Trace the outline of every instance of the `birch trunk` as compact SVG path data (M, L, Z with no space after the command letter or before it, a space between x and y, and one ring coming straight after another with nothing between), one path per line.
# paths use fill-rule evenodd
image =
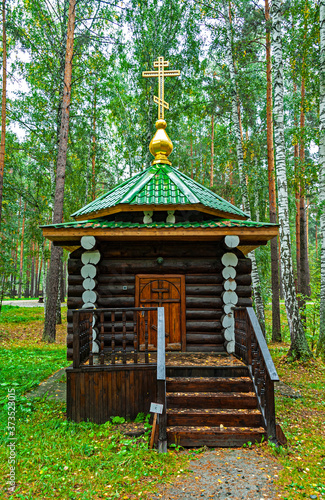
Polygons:
M5 0L3 0L2 5L3 41L3 69L2 92L2 100L1 123L1 133L0 156L0 226L1 228L2 209L3 187L4 166L5 160L5 149L6 127L6 90L7 68L7 55L6 32L5 3Z
M66 163L69 126L69 116L71 96L71 89L72 67L74 37L76 0L70 0L69 7L66 52L64 78L64 87L62 103L62 111L56 174L55 198L54 202L53 219L53 224L62 222ZM54 342L56 337L56 312L58 296L61 258L61 249L52 245L51 253L47 300L45 312L45 316L43 336L43 341Z
M273 133L272 104L272 75L271 52L271 39L269 2L265 0L266 37L266 52L267 74L267 100L266 104L267 122L267 146L268 168L269 207L270 223L277 223L276 196L276 188L275 175L274 156ZM270 241L271 257L271 272L272 294L272 341L281 341L280 304L279 266L278 257L278 238L276 237Z
M226 59L230 75L232 102L232 120L234 128L236 140L237 163L238 163L239 178L242 191L243 206L246 213L250 214L250 210L247 186L244 171L244 156L240 118L240 109L238 96L234 62L232 48L232 37L230 19L230 13L228 13L228 6L226 5L224 14L227 29L226 46ZM252 283L257 315L263 332L265 335L265 321L264 306L262 298L260 282L256 260L254 251L248 255L252 262Z
M273 0L272 8L273 20L272 32L273 36L274 67L274 131L276 167L278 188L278 203L280 230L281 262L281 268L285 302L290 334L291 340L291 344L288 356L294 359L308 359L311 355L300 316L294 281L291 251L291 245L289 221L288 196L285 155L284 121L283 102L283 93L284 89L283 80L282 33L281 35L281 14L282 0Z
M320 138L319 145L320 177L320 193L319 195L322 208L320 219L321 255L321 280L320 303L320 332L317 347L317 355L321 355L325 359L325 0L320 0L320 83L320 115L319 134Z

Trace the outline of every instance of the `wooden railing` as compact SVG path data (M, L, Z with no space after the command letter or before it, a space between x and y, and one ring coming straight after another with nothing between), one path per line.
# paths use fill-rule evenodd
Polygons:
M234 308L235 326L235 354L248 366L252 379L258 400L259 408L262 414L268 438L272 440L276 440L275 402L274 395L274 382L279 381L279 378L254 310L251 306L247 308Z
M103 365L109 364L114 365L119 361L126 365L127 361L137 364L149 364L148 321L148 311L157 311L158 307L142 307L140 308L126 308L85 309L73 310L73 368L77 368L88 362L88 366L93 366L95 360L96 364ZM93 336L94 326L98 330L96 331L97 343L99 340L98 352L93 353ZM139 343L140 328L144 342L140 347Z
M165 326L164 307L158 307L157 310L157 372L157 391L158 403L163 405L162 413L159 415L158 452L161 453L167 453L167 423L166 400L166 372L165 349Z

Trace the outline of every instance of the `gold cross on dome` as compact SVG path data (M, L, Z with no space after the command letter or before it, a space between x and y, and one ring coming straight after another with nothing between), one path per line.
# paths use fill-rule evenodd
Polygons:
M164 119L164 109L169 109L169 104L164 101L164 78L168 76L180 76L180 70L165 70L165 67L169 67L169 61L165 61L163 57L158 57L158 61L154 61L154 67L158 68L158 71L144 71L142 74L143 77L158 77L158 97L154 96L154 102L158 104L158 120Z

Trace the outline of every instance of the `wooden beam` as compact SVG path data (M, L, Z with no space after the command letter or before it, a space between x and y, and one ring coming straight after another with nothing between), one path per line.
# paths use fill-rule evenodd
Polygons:
M224 218L232 218L236 220L245 220L248 218L231 212L223 211L207 207L202 204L197 204L179 205L175 204L167 205L140 205L121 204L105 209L99 210L75 217L75 220L80 221L91 218L97 218L109 215L120 212L140 212L145 210L162 211L174 210L187 211L191 211L195 210Z
M240 248L249 251L249 247L256 248L271 239L278 234L278 227L272 227L260 227L256 228L248 227L244 228L238 227L196 228L126 228L43 228L43 235L52 241L59 242L66 247L73 246L79 246L80 238L85 235L93 234L97 238L102 241L117 240L115 241L128 240L183 240L190 241L194 240L209 241L219 241L226 235L236 234L240 236L241 242Z

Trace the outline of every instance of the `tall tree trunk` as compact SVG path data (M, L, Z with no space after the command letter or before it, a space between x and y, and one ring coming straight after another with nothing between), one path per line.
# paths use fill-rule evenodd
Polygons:
M1 228L2 210L3 186L4 169L5 159L5 149L6 127L6 90L7 68L7 54L6 31L5 0L3 0L2 5L2 18L3 28L2 32L3 38L3 66L2 89L2 101L1 124L1 133L0 156L0 226Z
M211 122L211 156L210 175L210 187L213 187L214 179L214 116L212 113Z
M61 223L63 216L64 189L68 139L69 127L69 116L71 96L71 89L72 67L74 37L76 0L70 0L69 5L68 22L64 79L64 87L62 103L62 111L58 153L56 169L56 176L55 195L53 215L53 223ZM54 342L56 337L56 313L59 285L61 254L61 249L52 245L51 251L48 290L45 311L45 316L43 336L43 341Z
M306 359L310 357L311 353L306 338L302 322L300 317L294 281L291 251L291 244L289 220L288 195L286 170L285 153L284 122L283 99L284 86L283 83L283 67L281 21L281 10L282 4L281 0L273 0L272 8L273 18L273 42L274 64L274 132L276 159L276 166L278 189L278 203L280 230L281 260L281 267L286 309L291 340L291 346L288 354L289 358L298 359Z
M93 120L92 127L93 131L92 140L92 200L95 200L96 196L96 178L95 171L96 149L96 98L96 87L95 85L94 93L93 114Z
M190 149L191 167L191 177L193 180L194 175L193 158L193 138L192 127L190 130L191 137L190 142Z
M35 244L36 243L32 242L32 249L31 264L31 268L30 287L30 296L32 299L35 295Z
M272 101L272 73L271 50L271 37L270 20L269 1L265 0L266 37L266 51L267 73L267 100L266 104L267 118L267 144L268 166L269 203L269 207L270 223L277 223L276 191L274 157L273 134ZM278 238L276 237L270 241L271 255L271 272L272 294L272 341L281 341L280 302L279 270L278 253Z
M320 80L320 101L319 146L320 180L319 196L321 204L320 228L321 246L321 279L320 302L320 329L319 338L317 346L317 355L321 355L325 359L325 0L320 0L320 66L319 70Z
M301 251L300 254L300 269L301 277L300 275L302 300L302 308L305 309L306 297L310 297L310 274L308 256L307 229L306 204L305 197L305 142L304 138L305 126L305 80L303 75L301 85L301 103L300 126L300 145L299 149L300 169L300 244Z
M230 75L232 99L232 118L236 139L236 147L239 178L242 191L242 195L244 210L250 215L250 210L248 194L245 176L244 173L244 159L242 135L240 115L240 109L238 96L234 62L232 48L232 40L230 6L229 11L225 7L225 19L227 31L226 48L226 58ZM260 282L255 255L255 252L251 252L249 256L252 262L252 282L257 314L263 332L265 335L265 321L264 306L262 298Z
M22 225L21 239L20 250L20 264L19 277L19 281L18 298L22 298L22 292L23 272L23 263L24 245L24 241L25 223L26 203L25 201L24 207Z

